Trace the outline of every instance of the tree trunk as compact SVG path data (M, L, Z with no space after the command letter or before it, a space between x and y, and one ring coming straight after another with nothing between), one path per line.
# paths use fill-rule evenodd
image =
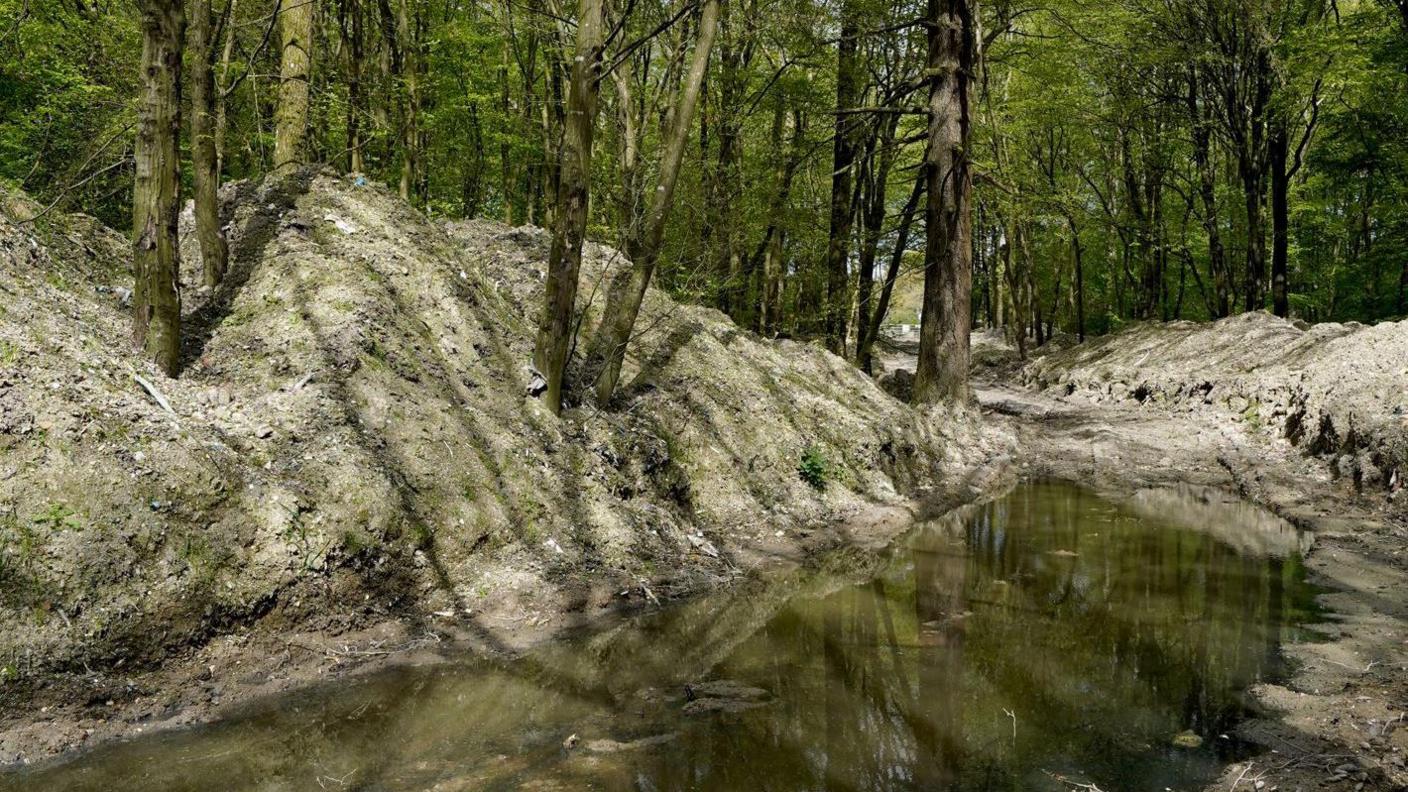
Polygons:
M483 198L485 161L483 135L478 102L473 100L468 107L469 123L469 143L472 154L470 161L462 165L461 182L461 191L462 213L465 218L472 218L478 215Z
M410 201L418 186L421 167L421 155L419 113L420 107L419 74L420 48L417 21L410 12L409 5L410 0L400 0L397 9L397 26L402 55L401 73L404 84L405 94L401 133L402 154L399 192L402 199Z
M180 128L182 52L185 24L182 0L142 0L140 5L143 42L141 69L141 97L135 153L135 176L133 198L134 262L136 275L134 297L134 343L169 376L177 376L180 362L181 301L180 297L178 223L180 204Z
M1289 214L1288 197L1290 174L1288 169L1289 147L1288 134L1284 120L1274 118L1269 141L1272 227L1272 255L1271 278L1273 313L1279 317L1287 317L1289 313L1288 284L1288 270Z
M864 332L858 351L857 361L863 371L870 374L873 367L872 350L887 312L894 286L899 274L915 215L927 181L923 172L917 179L902 211L897 237L891 256L888 268L875 309L870 317L868 326L858 328L858 332Z
M309 82L313 44L313 26L314 0L287 0L281 9L279 23L282 46L278 104L276 114L274 169L276 173L290 170L304 163L308 108Z
M345 120L347 143L349 172L360 173L364 170L361 133L361 116L363 111L362 80L365 57L365 43L363 13L359 0L339 0L339 25L346 53L348 96Z
M877 130L868 148L866 173L861 203L862 221L862 237L857 284L856 363L867 374L871 373L870 346L867 339L873 307L873 272L886 215L889 175L895 159L894 139L899 116L891 115L878 121Z
M838 112L835 118L834 132L829 234L825 265L827 278L825 323L824 327L827 347L837 354L844 354L847 331L847 315L849 311L848 264L853 216L853 168L856 151L856 130L859 124L858 116ZM836 105L838 111L855 108L859 103L862 87L859 57L859 11L855 0L845 0L842 10L836 85Z
M546 382L545 403L555 415L562 409L564 377L574 331L574 311L582 249L588 218L592 145L598 106L598 95L603 43L603 0L579 0L576 47L562 141L554 229L545 288L545 299L535 346L534 363Z
M203 264L204 284L212 289L221 282L225 274L228 247L219 219L218 193L219 183L215 138L216 94L214 75L216 44L213 40L211 0L195 0L191 3L192 17L190 28L193 72L191 76L191 148L196 228Z
M1186 99L1193 139L1193 151L1199 179L1198 187L1203 206L1202 224L1208 239L1209 259L1209 268L1214 289L1214 319L1225 317L1231 312L1231 291L1225 252L1221 237L1216 197L1216 176L1211 157L1211 120L1204 106L1199 100L1197 71L1190 69L1188 78L1189 88Z
M1068 222L1071 232L1071 239L1074 273L1074 287L1076 326L1078 341L1083 342L1085 338L1085 303L1083 261L1083 251L1078 228L1073 219L1068 216Z
M759 329L764 335L775 336L782 328L782 289L786 216L795 176L805 157L805 116L800 109L793 108L791 112L791 134L790 151L784 160L781 152L785 112L784 101L778 100L773 126L773 149L778 187L769 211L769 223L759 247L762 255L761 313L758 324Z
M929 141L926 153L927 186L925 276L920 344L913 396L915 404L969 401L969 334L971 322L971 200L969 88L975 65L975 9L971 0L928 0Z
M1247 220L1247 237L1246 270L1244 286L1244 310L1250 312L1261 308L1263 299L1262 292L1266 266L1266 253L1264 213L1262 205L1263 179L1260 164L1245 164L1243 170L1243 181Z
M219 80L214 98L216 110L214 134L214 143L216 159L215 172L219 174L224 172L225 154L225 140L227 125L227 98L226 93L229 89L229 75L235 39L236 37L232 30L226 34L220 59ZM230 0L225 12L230 25L234 25L238 0Z
M597 404L604 406L609 403L618 382L628 343L657 261L665 229L673 203L675 188L718 25L720 0L706 0L702 10L698 37L685 83L681 86L679 98L662 155L659 182L645 220L641 238L627 240L628 253L632 261L631 269L612 284L602 321L589 354L585 374L594 381Z

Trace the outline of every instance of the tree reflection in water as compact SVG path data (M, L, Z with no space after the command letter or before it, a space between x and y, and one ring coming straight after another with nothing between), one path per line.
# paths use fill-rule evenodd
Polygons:
M458 791L491 789L792 790L1062 790L1056 774L1114 789L1198 788L1236 746L1223 737L1245 713L1242 690L1280 672L1280 643L1305 637L1299 626L1314 616L1301 565L1302 538L1286 524L1243 506L1196 493L1145 493L1118 506L1071 486L1049 482L1023 485L995 503L963 510L919 527L887 554L841 553L817 569L719 593L502 662L470 660L456 666L397 671L280 701L223 724L102 749L69 764L0 778L0 789L308 789L319 779L344 779L361 789ZM704 692L710 679L767 692L712 699L706 714L685 715L685 684ZM1200 747L1177 747L1173 738L1191 732L1203 741ZM562 738L576 732L583 742L575 751L563 751Z

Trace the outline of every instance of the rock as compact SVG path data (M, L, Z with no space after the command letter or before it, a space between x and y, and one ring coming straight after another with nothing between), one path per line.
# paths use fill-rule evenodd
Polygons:
M1190 730L1187 730L1174 736L1170 742L1175 747L1187 749L1196 749L1202 746L1204 740L1201 736Z

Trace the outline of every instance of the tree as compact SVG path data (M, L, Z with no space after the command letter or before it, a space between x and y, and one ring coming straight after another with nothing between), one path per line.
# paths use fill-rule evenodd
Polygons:
M658 258L667 220L673 205L676 186L695 110L713 46L722 0L704 0L699 23L699 32L689 70L680 89L661 158L659 181L641 232L629 234L626 248L633 265L611 285L605 311L585 368L587 381L594 384L598 405L608 404L615 390L628 343Z
M592 147L597 113L600 73L603 50L603 0L579 0L576 49L571 68L571 79L562 138L552 244L550 250L543 311L540 317L533 361L546 383L544 399L552 413L561 413L565 371L574 335L574 312L583 245L588 219Z
M212 288L220 284L226 271L228 252L227 241L219 220L218 191L220 182L216 146L216 104L218 100L214 75L217 41L212 22L211 0L191 0L190 47L192 55L191 92L191 149L196 227L202 257L205 286Z
M279 27L281 43L280 75L275 137L274 168L276 172L285 171L304 163L309 100L309 84L313 46L313 17L316 0L284 0L279 12Z
M970 168L970 80L974 72L976 44L974 9L971 0L928 0L928 23L929 128L925 164L927 182L924 281L919 353L913 393L914 403L965 402L970 398L968 379L971 314L971 204L972 176Z
M133 196L134 264L136 279L133 297L135 343L169 376L176 377L180 367L181 331L178 226L180 203L180 145L182 52L186 25L182 0L142 0L140 8L143 41L141 61L142 86L135 154L135 178Z
M842 11L836 81L836 113L834 125L829 235L825 265L826 281L825 335L828 347L838 354L844 354L847 332L847 314L849 310L848 267L854 214L853 189L854 169L860 118L847 112L857 109L863 89L859 60L859 12L856 0L844 0Z

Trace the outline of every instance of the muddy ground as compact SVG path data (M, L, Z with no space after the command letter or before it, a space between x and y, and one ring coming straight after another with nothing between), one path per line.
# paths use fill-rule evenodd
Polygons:
M1028 472L1076 481L1113 494L1126 495L1144 488L1186 485L1205 486L1236 493L1314 534L1307 565L1312 581L1330 590L1320 600L1328 610L1327 641L1287 647L1296 669L1285 685L1262 684L1251 692L1265 714L1242 724L1241 735L1264 749L1263 754L1232 766L1208 790L1408 790L1408 508L1400 457L1393 456L1407 437L1401 405L1408 404L1408 377L1398 374L1408 359L1397 355L1408 343L1408 322L1371 328L1327 326L1307 332L1285 321L1259 315L1226 320L1213 326L1144 326L1086 345L1055 352L1025 366L995 367L1009 375L978 384L977 395L986 410L1008 418L1020 438L1020 462ZM1296 429L1308 413L1321 436Z

